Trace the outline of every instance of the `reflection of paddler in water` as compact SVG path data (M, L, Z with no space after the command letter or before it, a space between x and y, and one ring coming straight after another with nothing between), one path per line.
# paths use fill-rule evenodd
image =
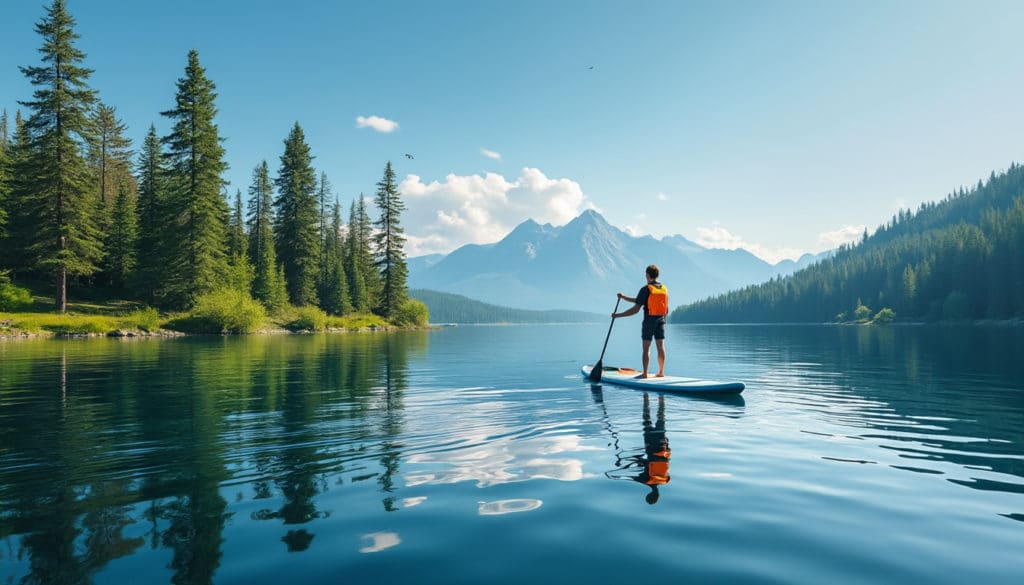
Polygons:
M651 492L646 495L647 504L655 504L659 498L658 486L666 484L670 482L669 465L671 454L665 427L665 406L664 395L658 394L658 408L656 421L652 426L649 396L645 391L643 402L643 420L645 451L645 456L642 461L643 471L632 479L650 486Z
M635 475L620 475L614 472L609 472L605 475L614 479L630 479L648 486L652 489L645 497L648 504L655 504L660 497L659 486L670 482L669 465L671 454L665 427L665 404L664 395L658 394L658 407L656 420L652 423L649 394L645 392L643 396L643 421L644 453L623 458L618 454L617 471L632 471L640 467L640 472Z

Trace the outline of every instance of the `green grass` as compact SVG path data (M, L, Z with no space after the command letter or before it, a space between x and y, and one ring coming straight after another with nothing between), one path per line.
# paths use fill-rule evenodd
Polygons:
M319 308L310 306L296 307L282 312L278 318L283 324L286 329L293 331L322 331L326 329L327 325L328 315Z
M188 313L171 318L165 324L165 328L190 333L252 333L266 327L267 317L264 307L247 293L229 289L222 289L201 295L196 301L194 308Z
M328 329L357 330L372 327L387 327L389 324L385 319L377 315L366 313L360 313L343 316L328 316L326 325Z
M71 312L63 314L52 312L32 312L0 313L0 334L12 334L48 332L63 335L92 334L105 334L119 330L148 331L158 331L160 322L155 309L145 309L123 315L83 314Z
M271 329L285 329L293 331L355 331L373 328L384 328L395 325L378 315L362 313L339 316L328 315L316 307L289 307L272 316L267 315L258 304L240 296L219 291L206 296L191 312L160 314L155 308L147 307L141 302L122 299L86 300L78 299L68 301L68 311L64 315L54 311L54 297L43 294L32 294L34 305L31 310L14 312L0 312L0 335L9 335L49 333L60 335L103 335L116 331L157 332L163 329L191 333L250 333Z

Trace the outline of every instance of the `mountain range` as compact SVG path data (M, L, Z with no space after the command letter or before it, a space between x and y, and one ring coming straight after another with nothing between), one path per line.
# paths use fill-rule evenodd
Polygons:
M524 221L498 242L484 245L467 244L446 255L438 254L409 258L409 288L428 289L459 294L471 299L514 308L548 310L556 309L608 313L612 309L617 291L633 296L644 283L644 268L655 263L661 268L663 281L670 291L670 302L675 306L790 274L815 262L829 253L807 254L795 261L789 259L773 265L744 250L708 249L677 234L659 239L650 236L635 237L611 225L597 211L587 210L564 226L543 225L531 220Z
M444 323L455 324L489 324L498 323L502 324L525 323L591 323L606 322L609 315L605 314L566 310L531 310L511 308L485 303L470 299L462 295L422 289L409 289L409 296L426 304L428 308L431 322L440 324Z

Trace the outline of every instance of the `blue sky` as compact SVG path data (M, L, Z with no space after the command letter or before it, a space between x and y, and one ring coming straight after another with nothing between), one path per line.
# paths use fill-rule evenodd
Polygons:
M394 162L410 208L405 219L412 253L443 251L470 241L494 241L526 217L560 224L587 207L597 208L615 225L658 236L678 233L711 246L743 246L770 260L825 249L862 226L875 227L903 206L915 207L1024 158L1024 45L1019 41L1024 3L1013 1L774 2L762 1L676 2L333 2L69 0L96 90L117 110L137 144L153 122L162 136L170 126L158 113L169 108L189 49L196 48L219 93L218 121L231 167L225 178L245 193L253 167L265 158L276 171L284 137L295 120L304 127L319 169L326 171L345 207L360 192L370 195L387 159ZM12 112L32 91L16 67L38 63L39 39L32 26L44 15L44 1L14 0L5 4L0 29L0 106ZM358 117L375 116L398 124L390 133L356 125Z

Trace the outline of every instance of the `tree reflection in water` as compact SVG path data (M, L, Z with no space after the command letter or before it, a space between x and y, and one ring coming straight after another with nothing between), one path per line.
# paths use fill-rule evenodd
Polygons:
M25 342L0 370L0 518L0 538L13 545L10 561L24 568L19 583L87 583L113 559L138 553L144 547L171 551L172 584L212 583L222 560L225 527L233 514L221 490L242 469L255 498L279 504L251 514L252 519L281 521L287 528L281 538L289 552L305 551L316 538L310 524L331 514L316 503L330 483L342 484L345 471L363 469L367 445L378 451L382 473L376 473L386 509L394 509L395 478L402 458L402 396L407 384L408 353L425 349L427 332L397 334L122 341L109 340ZM360 441L348 440L353 431Z

